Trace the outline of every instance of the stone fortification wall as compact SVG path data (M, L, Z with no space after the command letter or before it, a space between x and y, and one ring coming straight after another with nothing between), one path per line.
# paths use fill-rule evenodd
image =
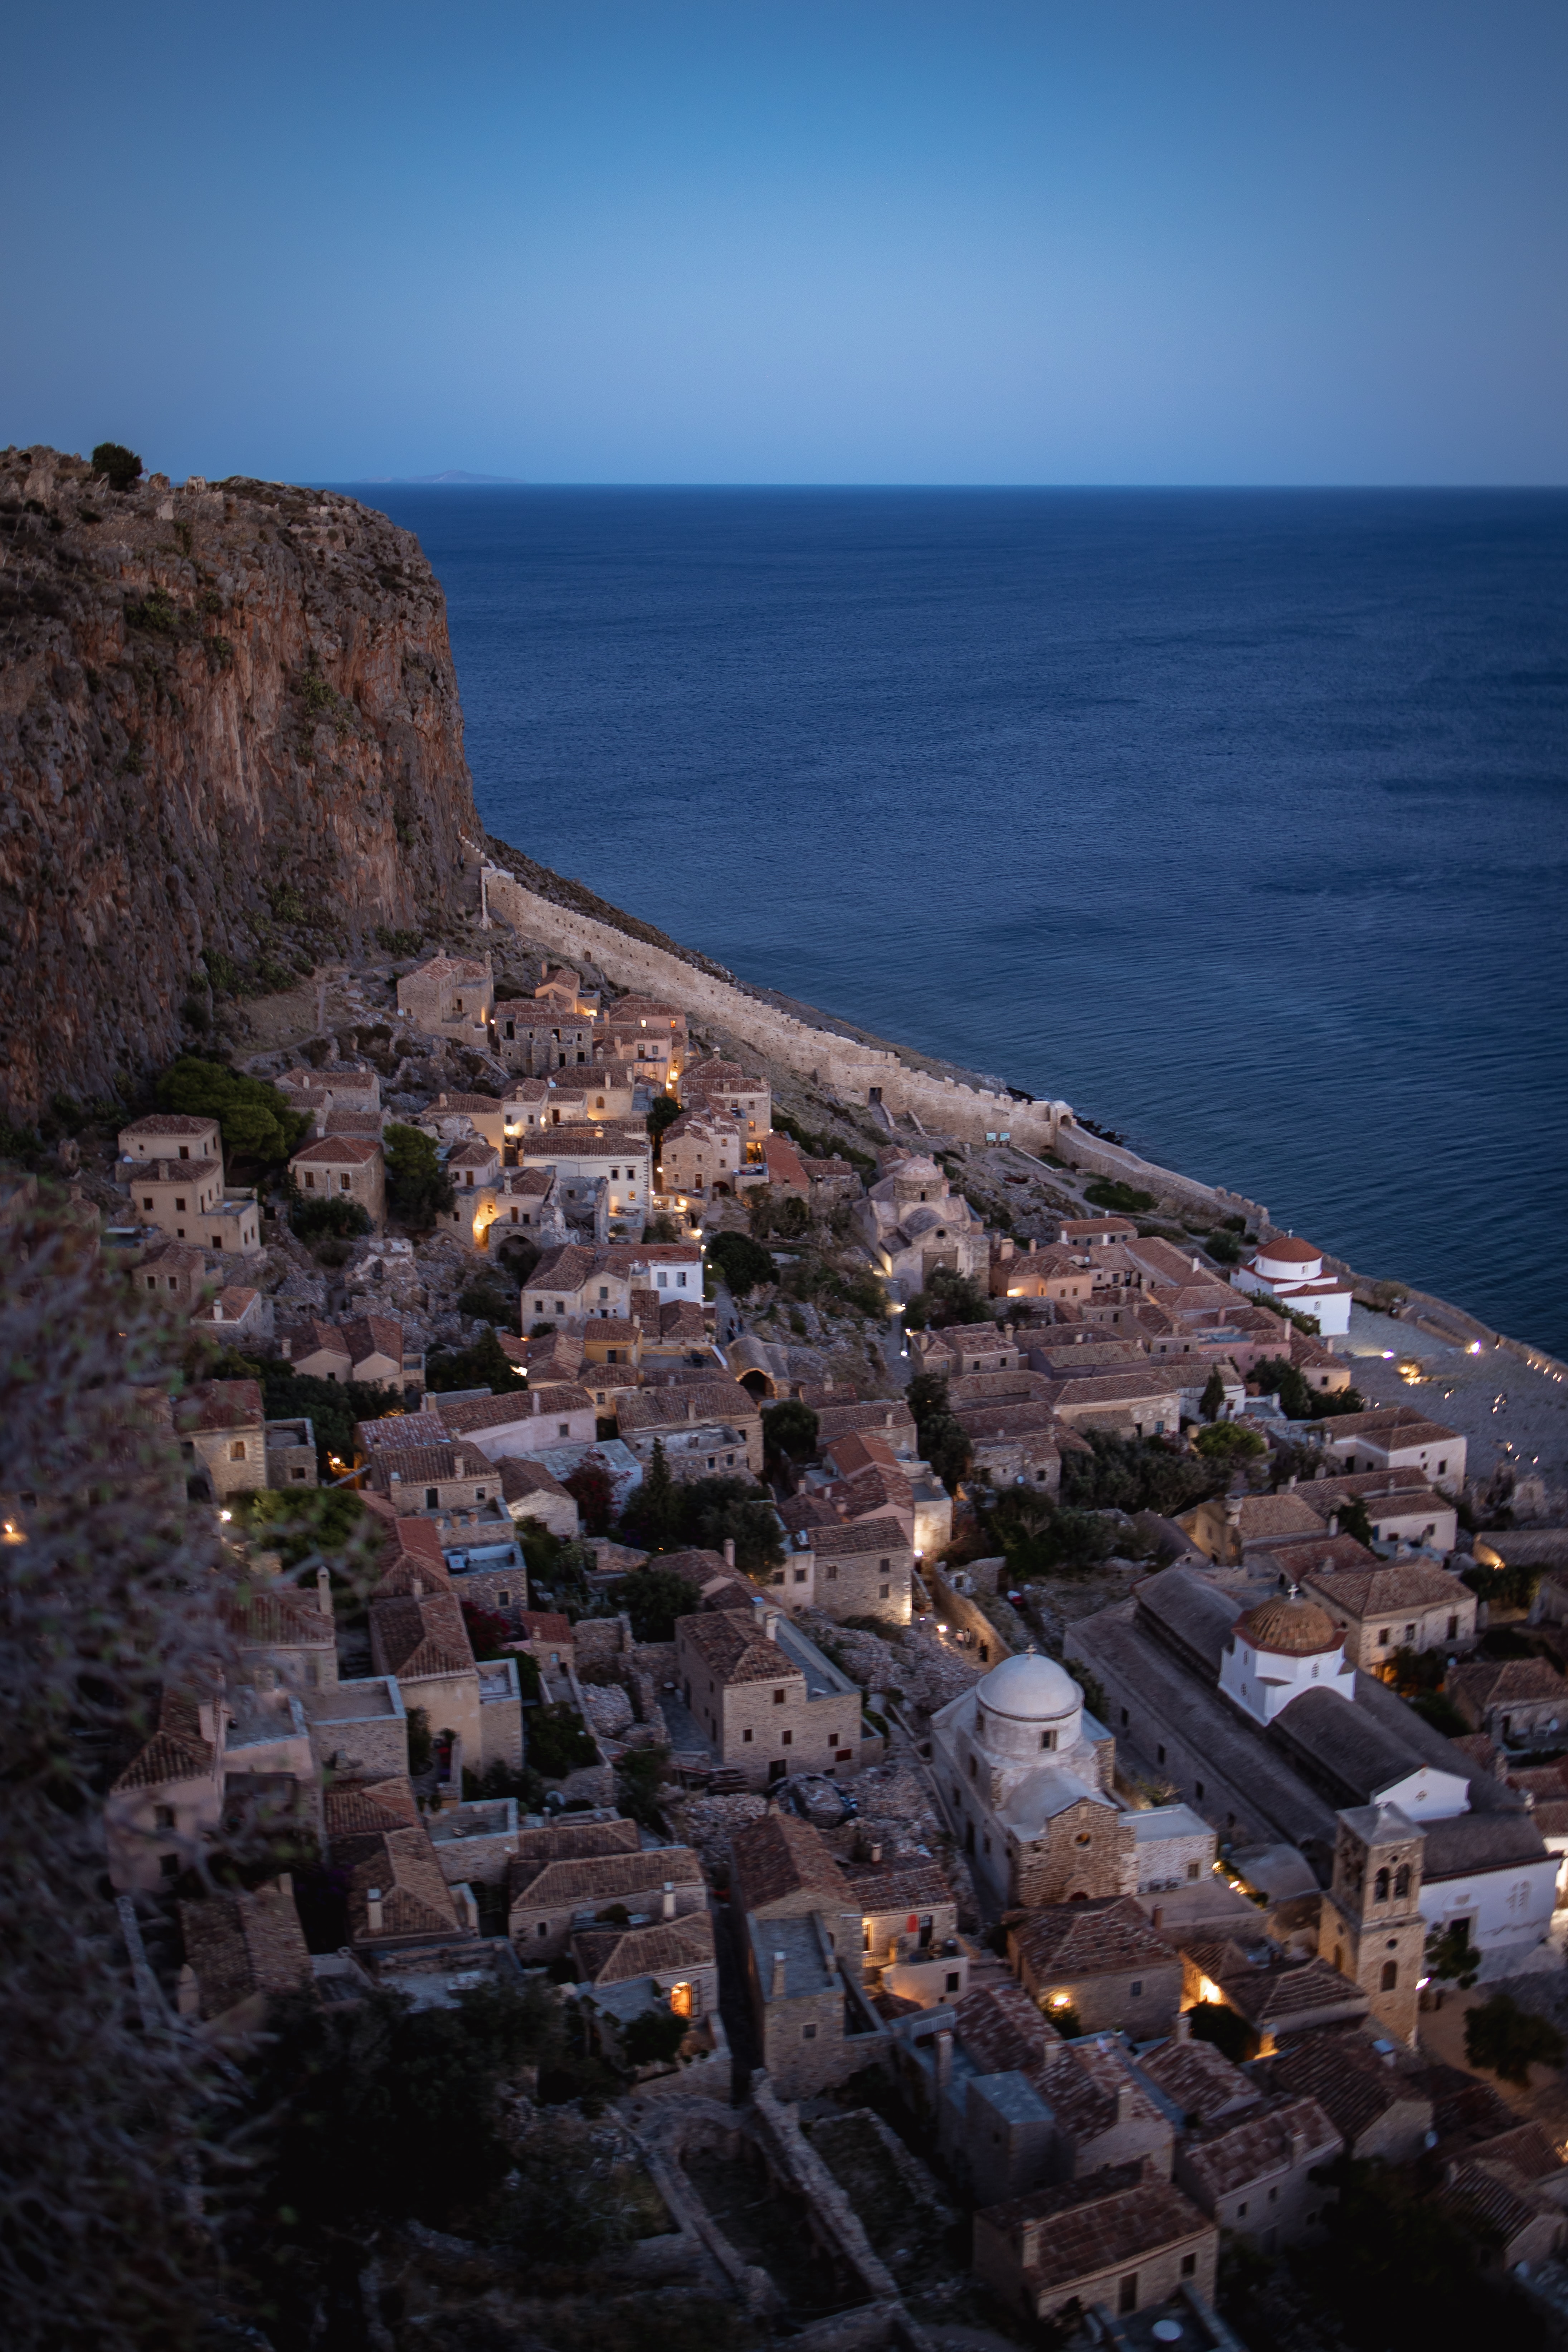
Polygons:
M1023 1103L911 1068L894 1054L804 1023L677 953L541 895L493 866L485 870L486 898L490 913L565 961L592 962L615 983L675 1003L699 1017L705 1016L739 1038L846 1100L864 1106L878 1098L892 1117L911 1114L932 1133L977 1143L1005 1130L1026 1150L1054 1150L1059 1123L1072 1117L1068 1105L1048 1102Z

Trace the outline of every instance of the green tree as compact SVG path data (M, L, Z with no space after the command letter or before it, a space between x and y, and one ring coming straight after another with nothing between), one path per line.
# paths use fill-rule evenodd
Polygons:
M1248 2055L1251 2037L1246 2020L1224 2003L1203 2001L1194 2005L1188 2012L1193 2035L1214 2045L1234 2063L1239 2063Z
M1468 1990L1476 1982L1481 1958L1470 1940L1468 1918L1461 1918L1432 1931L1426 1938L1426 1955L1428 1975L1441 1982L1457 1984L1461 1990Z
M689 2021L666 2007L646 2009L627 2022L621 2034L621 2052L627 2064L636 2067L649 2063L667 2064L676 2058L690 2029Z
M354 1425L358 1421L377 1419L403 1408L402 1391L370 1383L332 1381L300 1374L288 1362L276 1359L249 1360L232 1350L218 1356L208 1368L208 1378L256 1380L261 1387L265 1412L268 1419L310 1418L317 1448L319 1475L325 1478L338 1476L352 1466L354 1454Z
M1373 1541L1373 1525L1364 1502L1360 1496L1353 1496L1342 1501L1337 1507L1338 1527L1341 1533L1349 1536L1364 1546L1370 1547Z
M530 1710L527 1729L527 1760L531 1768L548 1779L564 1778L572 1772L599 1762L598 1748L575 1707L563 1702L537 1706Z
M656 1832L665 1829L659 1801L670 1762L668 1748L657 1745L625 1748L616 1766L616 1796L624 1813Z
M620 1517L623 1539L647 1551L670 1549L678 1539L682 1509L662 1442L656 1437L645 1475L628 1495Z
M642 1239L644 1244L673 1244L679 1241L682 1237L674 1219L662 1212L647 1220L643 1231Z
M1291 1420L1309 1420L1317 1416L1317 1400L1299 1368L1285 1358L1262 1359L1255 1364L1249 1377L1257 1381L1262 1393L1278 1393L1282 1412Z
M742 1572L756 1575L778 1564L784 1556L783 1532L773 1500L763 1490L747 1489L741 1482L711 1479L693 1483L685 1495L682 1533L688 1541L710 1550L721 1551L726 1541L733 1541L735 1564ZM703 1494L705 1488L740 1487L740 1492Z
M760 1286L775 1281L777 1269L771 1255L747 1234L727 1231L713 1234L707 1244L707 1260L738 1299Z
M372 1231L371 1216L363 1203L341 1196L296 1194L289 1205L289 1225L297 1238L312 1241L326 1236L345 1240L361 1236Z
M286 1160L308 1132L310 1118L294 1111L277 1088L259 1079L236 1072L221 1062L195 1055L179 1057L158 1079L154 1089L161 1108L174 1113L216 1118L226 1149L243 1158L272 1166Z
M691 1580L676 1571L651 1564L630 1573L620 1589L620 1595L637 1643L668 1643L673 1640L677 1619L700 1613L701 1601Z
M1247 1429L1235 1422L1211 1423L1194 1433L1193 1442L1197 1452L1208 1461L1226 1462L1255 1457L1266 1452L1266 1441L1259 1432Z
M1131 1514L1148 1509L1170 1517L1224 1486L1224 1466L1212 1466L1160 1438L1121 1437L1104 1433L1088 1432L1089 1453L1068 1450L1062 1458L1061 1501L1082 1509L1121 1509Z
M1217 1364L1211 1369L1200 1399L1200 1412L1205 1422L1213 1423L1224 1412L1226 1402L1225 1381Z
M655 1156L657 1160L664 1132L681 1116L681 1106L674 1096L662 1094L655 1097L650 1106L647 1119L647 1130L655 1147Z
M761 1417L765 1453L771 1461L781 1467L787 1462L803 1463L812 1460L817 1450L819 1423L816 1412L797 1399L786 1399L763 1408Z
M982 1324L996 1320L996 1307L973 1278L948 1268L939 1267L932 1271L923 1289L907 1303L903 1320L907 1329Z
M495 1395L525 1391L527 1379L508 1358L493 1328L487 1328L471 1346L464 1349L435 1351L426 1360L426 1386L437 1393L488 1386Z
M388 1205L401 1221L419 1231L430 1228L437 1215L450 1211L454 1204L453 1186L441 1162L436 1142L417 1128L395 1122L386 1128L384 1139Z
M1533 2063L1555 2069L1563 2064L1566 2048L1563 2034L1548 2019L1520 2009L1510 1994L1500 1993L1468 2011L1465 2020L1465 2048L1468 2062L1497 2074L1502 2080L1522 2087L1528 2084L1530 2067Z
M111 489L123 492L132 488L141 478L144 468L142 458L124 445L107 441L95 446L90 461L94 474L106 478Z
M577 1503L582 1527L588 1535L596 1537L607 1534L614 1509L614 1485L612 1475L602 1457L591 1454L584 1457L563 1484Z

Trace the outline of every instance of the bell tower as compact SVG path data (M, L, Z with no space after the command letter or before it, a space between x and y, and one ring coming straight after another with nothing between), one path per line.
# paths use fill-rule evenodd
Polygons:
M1373 2018L1386 2031L1412 2047L1415 2039L1419 1980L1424 1971L1426 1931L1418 1906L1422 1884L1424 1835L1397 1807L1373 1804L1340 1811L1331 1887L1322 1907L1318 1952L1368 1995Z

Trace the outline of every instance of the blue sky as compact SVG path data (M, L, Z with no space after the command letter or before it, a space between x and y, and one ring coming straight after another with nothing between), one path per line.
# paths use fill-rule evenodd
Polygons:
M1568 14L1556 0L560 0L487 5L71 6L61 2L10 19L1 184L7 280L0 352L0 439L80 447L115 436L165 470L345 479L461 467L547 482L1542 483L1568 480L1568 369L1563 311L1568 217Z

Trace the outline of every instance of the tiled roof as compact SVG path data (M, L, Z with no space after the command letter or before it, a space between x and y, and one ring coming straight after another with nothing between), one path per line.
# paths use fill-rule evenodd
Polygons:
M591 1822L564 1818L559 1821L519 1828L517 1845L518 1857L540 1860L637 1852L641 1843L637 1822L623 1819Z
M326 1784L323 1793L323 1820L327 1837L334 1850L359 1837L376 1837L385 1832L416 1825L419 1817L411 1785L405 1777L393 1776L381 1780L342 1779Z
M202 1779L211 1774L215 1761L215 1748L203 1737L196 1702L184 1693L165 1689L162 1696L158 1728L112 1784L117 1791Z
M720 1421L737 1427L760 1419L760 1407L752 1394L739 1381L720 1379L637 1390L618 1402L617 1412L623 1434Z
M304 1163L364 1167L382 1157L382 1144L376 1140L351 1136L336 1137L321 1137L304 1146L290 1158L290 1166Z
M262 1427L265 1420L259 1384L252 1380L227 1380L203 1382L185 1396L175 1400L174 1415L177 1427L182 1430L211 1431Z
M544 1293L553 1289L567 1292L577 1292L595 1271L595 1255L593 1249L584 1244L567 1243L547 1251L536 1264L526 1288L530 1292Z
M1362 1996L1357 1986L1321 1958L1315 1958L1253 1969L1244 1968L1225 1976L1222 1985L1226 2002L1260 2029L1318 2011L1353 2002Z
M185 1957L196 1976L203 2018L216 2018L254 1994L281 1994L310 1981L310 1958L292 1895L270 1885L251 1892L216 1893L197 1901L181 1901L178 1907Z
M1464 1585L1437 1568L1416 1561L1396 1561L1385 1564L1370 1563L1362 1568L1298 1569L1296 1572L1327 1604L1361 1621L1410 1608L1460 1607L1469 1597ZM1353 1539L1338 1537L1331 1549ZM1313 1546L1313 1552L1321 1552L1322 1547Z
M355 1423L355 1444L361 1454L370 1455L381 1450L400 1452L446 1444L446 1430L437 1413L431 1409L416 1413L385 1416Z
M711 1914L705 1911L642 1929L583 1931L573 1937L573 1949L586 1979L595 1986L626 1981L647 1974L717 1965Z
M957 1900L938 1863L915 1861L910 1863L847 1864L844 1874L852 1894L865 1913L921 1913L952 1906Z
M216 1118L171 1113L157 1113L142 1118L118 1131L121 1136L150 1137L162 1136L176 1137L203 1135L218 1127Z
M564 1647L573 1647L574 1638L572 1622L563 1614L554 1612L524 1611L520 1612L518 1621L521 1630L521 1638L527 1641Z
M1025 2267L1031 2290L1055 2290L1113 2269L1126 2269L1161 2248L1214 2232L1214 2226L1196 2206L1171 2185L1135 2164L1106 2168L1072 2183L1037 2191L984 2210L984 2221L1014 2240L1030 2222L1040 2221L1035 2260Z
M1434 1422L1420 1410L1407 1406L1372 1409L1363 1413L1336 1415L1327 1433L1331 1443L1348 1437L1365 1437L1387 1445L1392 1442L1401 1447L1443 1441L1458 1441L1458 1433Z
M1455 1695L1466 1697L1478 1710L1506 1704L1563 1700L1568 1703L1568 1683L1542 1657L1510 1659L1497 1663L1480 1662L1455 1668L1447 1676L1447 1689Z
M795 1681L804 1683L804 1674L759 1628L736 1612L722 1611L678 1620L678 1641L697 1650L722 1684L729 1686L748 1683Z
M1065 1979L1137 1968L1177 1964L1178 1954L1150 1925L1136 1901L1130 1896L1116 1896L1054 1906L1033 1915L1013 1935L1021 1959L1037 1977L1056 1976Z
M438 1097L434 1109L481 1115L493 1115L500 1112L503 1107L502 1098L489 1094L453 1092L443 1092Z
M882 1519L863 1519L846 1524L817 1528L812 1531L812 1549L817 1559L835 1559L879 1552L892 1555L910 1552L910 1544L896 1523Z
M567 1413L590 1408L593 1401L584 1390L574 1386L545 1386L442 1406L441 1418L450 1435L460 1437L546 1418L552 1413Z
M1145 1399L1174 1398L1181 1385L1170 1361L1152 1363L1150 1370L1091 1375L1075 1381L1051 1383L1051 1401L1058 1405L1064 1402L1075 1407L1099 1403L1131 1402Z
M509 1869L510 1901L514 1907L545 1911L624 1903L633 1896L651 1896L656 1902L667 1882L678 1887L700 1888L704 1883L700 1863L692 1849L678 1846L646 1850L614 1852L596 1856L513 1859Z
M398 1318L374 1313L346 1319L340 1328L353 1361L360 1362L374 1353L388 1356L401 1366L403 1356L403 1326Z
M819 1832L810 1823L791 1813L774 1809L755 1820L740 1824L731 1833L731 1851L740 1902L747 1913L806 1892L821 1895L823 1908L851 1908L853 1901L845 1875Z
M1037 2081L1050 2053L1063 2047L1062 2039L1019 1985L1010 1981L972 1989L953 2005L958 2040L979 2074L1018 2071Z
M458 1601L450 1591L374 1600L369 1607L373 1649L379 1671L409 1679L473 1671L474 1657Z
M459 1439L448 1444L416 1446L405 1450L389 1444L376 1449L371 1455L366 1474L375 1485L386 1492L395 1479L402 1488L461 1479L476 1478L494 1482L498 1475L495 1466L478 1446Z
M498 1169L500 1165L500 1153L495 1146L481 1138L473 1138L453 1146L447 1154L446 1164L448 1171L470 1169L477 1171Z
M449 955L441 951L413 971L404 975L399 986L434 978L452 978L467 981L483 981L490 977L487 964L479 960Z
M1520 2193L1520 2188L1489 2166L1473 2160L1458 2164L1452 2177L1439 2192L1437 2201L1460 2221L1473 2228L1478 2224L1494 2240L1504 2261L1513 2242L1541 2218L1537 2209Z
M1306 2161L1329 2162L1342 2147L1341 2134L1318 2103L1309 2095L1286 2099L1260 2113L1206 2127L1187 2142L1184 2158L1205 2200L1215 2201Z
M568 1501L572 1499L564 1486L539 1462L530 1459L509 1456L503 1458L500 1466L502 1496L509 1502L542 1495L557 1496Z
M316 1605L315 1600L296 1588L277 1587L226 1596L221 1610L226 1626L241 1647L332 1646L336 1638L333 1620Z
M1425 1823L1422 1879L1428 1885L1438 1880L1465 1876L1477 1870L1500 1869L1546 1861L1549 1857L1532 1815L1528 1813L1469 1812Z
M451 1936L468 1932L457 1917L456 1907L423 1822L415 1826L390 1831L376 1840L368 1840L351 1865L346 1891L351 1941L427 1935ZM382 1911L380 1930L371 1928L368 1898L373 1888L381 1892Z
M1194 2038L1184 2041L1170 2040L1139 2058L1140 2070L1181 2109L1190 2123L1210 2122L1258 2104L1261 2095L1256 2084L1212 2044Z
M1281 2046L1270 2065L1270 2078L1279 2088L1294 2095L1311 2098L1326 2114L1350 2147L1394 2105L1414 2099L1426 2103L1426 2094L1408 2076L1389 2067L1363 2034L1330 2032L1308 2032Z
M850 1433L889 1432L901 1436L914 1433L914 1420L906 1402L901 1400L822 1407L818 1412L818 1444L825 1448Z

